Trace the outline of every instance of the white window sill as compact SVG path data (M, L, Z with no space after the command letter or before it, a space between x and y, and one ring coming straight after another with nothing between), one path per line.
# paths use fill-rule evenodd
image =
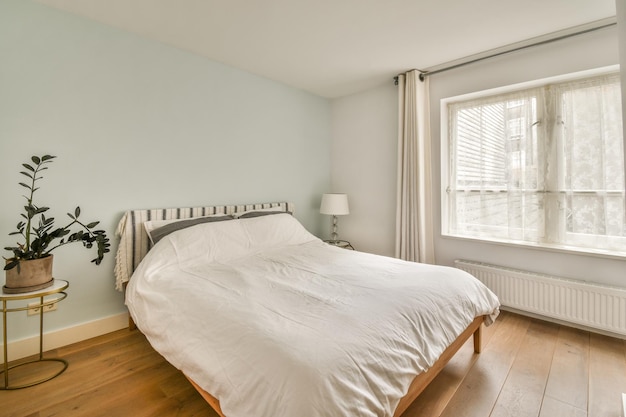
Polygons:
M536 250L564 253L613 259L620 260L626 260L626 252L622 252L605 250L585 249L577 247L571 247L560 245L538 244L534 244L527 242L519 242L491 239L483 239L447 234L442 234L441 237L445 239L445 238L500 245L505 246L531 249Z

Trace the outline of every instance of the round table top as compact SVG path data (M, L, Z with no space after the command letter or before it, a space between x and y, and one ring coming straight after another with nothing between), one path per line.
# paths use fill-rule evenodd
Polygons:
M64 280L58 279L53 279L53 283L51 286L38 290L23 293L11 294L7 294L0 292L0 300L16 300L32 298L40 297L62 292L69 287L69 282Z

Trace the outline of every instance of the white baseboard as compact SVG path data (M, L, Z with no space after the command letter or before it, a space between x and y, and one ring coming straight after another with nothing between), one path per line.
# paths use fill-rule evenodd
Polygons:
M122 313L117 315L111 316L85 323L75 326L48 332L44 332L43 342L43 350L44 352L85 340L128 327L128 313ZM11 342L8 343L8 362L19 359L39 353L39 335ZM0 355L0 364L4 364L4 359Z

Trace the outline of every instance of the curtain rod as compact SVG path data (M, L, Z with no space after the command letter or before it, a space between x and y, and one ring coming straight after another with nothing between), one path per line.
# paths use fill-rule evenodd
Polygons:
M567 34L521 46L516 47L499 52L494 53L489 55L473 59L432 71L415 69L420 72L419 77L420 81L424 81L425 77L475 63L492 58L515 52L529 48L543 45L580 35L617 25L617 21L609 23ZM398 83L398 76L394 76L394 82L397 86Z

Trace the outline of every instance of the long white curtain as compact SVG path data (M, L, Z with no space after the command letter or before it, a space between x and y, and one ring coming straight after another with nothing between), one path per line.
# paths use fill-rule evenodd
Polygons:
M433 237L432 206L431 151L429 108L428 78L420 82L418 72L414 70L398 76L398 101L399 111L398 140L397 208L396 219L396 241L395 254L398 258L411 261L435 264Z

